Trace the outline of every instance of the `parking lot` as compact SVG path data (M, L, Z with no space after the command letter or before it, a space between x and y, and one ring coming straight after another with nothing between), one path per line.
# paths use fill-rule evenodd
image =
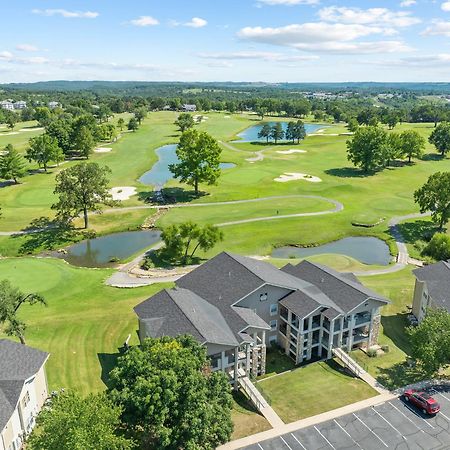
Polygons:
M426 416L399 398L374 407L367 408L338 418L276 437L242 448L246 450L362 450L396 449L401 450L417 449L423 450L450 449L450 389L437 387L428 390L441 405L441 412L433 417Z

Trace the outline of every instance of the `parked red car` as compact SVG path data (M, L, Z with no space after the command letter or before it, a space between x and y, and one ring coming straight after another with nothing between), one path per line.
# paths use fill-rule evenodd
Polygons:
M422 412L426 414L433 415L440 411L440 406L438 402L429 394L425 392L412 389L408 389L410 390L405 391L403 395L405 400L409 402L419 408Z

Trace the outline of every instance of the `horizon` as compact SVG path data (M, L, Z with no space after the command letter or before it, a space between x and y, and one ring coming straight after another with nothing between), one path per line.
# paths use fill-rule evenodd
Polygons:
M29 83L45 81L96 81L245 83L356 83L360 82L387 83L450 83L450 1L428 0L366 1L364 7L356 0L245 0L217 1L212 5L206 0L197 0L188 4L179 0L169 0L163 4L152 4L139 0L127 5L113 4L103 5L91 0L79 5L75 0L65 0L38 5L35 0L24 0L20 4L4 5L3 12L9 21L0 31L0 83ZM17 23L23 24L19 35L15 32Z

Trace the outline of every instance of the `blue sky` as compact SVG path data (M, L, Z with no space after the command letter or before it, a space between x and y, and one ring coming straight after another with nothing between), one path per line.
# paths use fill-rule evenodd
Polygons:
M61 79L83 80L212 81L322 82L329 81L450 81L450 1L438 0L197 0L95 0L21 0L2 4L2 22L0 30L0 82L20 82Z

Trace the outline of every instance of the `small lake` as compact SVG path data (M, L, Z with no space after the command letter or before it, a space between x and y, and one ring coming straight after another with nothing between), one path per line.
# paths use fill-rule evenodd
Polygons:
M160 231L155 230L153 231L134 231L117 233L93 239L82 241L66 248L67 254L61 255L64 260L73 265L81 267L108 267L112 265L111 258L118 258L121 260L125 259L142 250L142 251L160 241Z
M155 151L158 157L158 160L149 171L145 172L139 179L140 182L146 185L152 185L158 190L162 188L169 180L173 179L173 175L169 169L169 164L175 164L179 162L176 152L177 144L169 144L171 145L166 145L159 148ZM220 163L220 169L229 169L236 166L234 163Z
M259 138L258 135L264 124L268 124L271 126L275 125L279 122L264 122L257 125L252 126L248 128L242 132L238 134L239 140L234 142L264 142L267 140L264 138ZM313 133L320 129L326 128L328 126L321 124L305 124L305 129L307 134ZM284 132L287 128L288 122L281 122Z
M314 255L325 254L342 254L353 258L365 264L374 265L388 265L392 259L388 245L383 241L377 238L371 237L349 237L331 243L320 246L307 248L302 248L290 246L281 247L276 249L272 252L271 256L275 258L288 258L293 257L298 258L302 258Z

